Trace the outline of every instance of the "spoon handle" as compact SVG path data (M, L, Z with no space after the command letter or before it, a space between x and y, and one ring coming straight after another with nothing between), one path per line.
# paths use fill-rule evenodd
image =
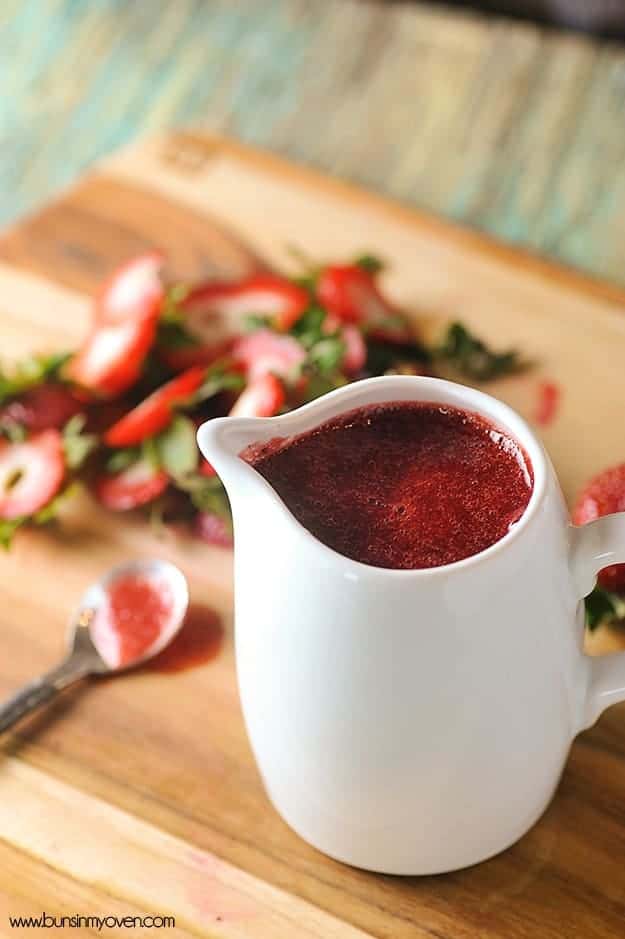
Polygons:
M27 684L20 689L0 706L0 733L8 729L24 717L57 697L65 688L86 676L89 672L89 668L81 658L71 656L56 668Z

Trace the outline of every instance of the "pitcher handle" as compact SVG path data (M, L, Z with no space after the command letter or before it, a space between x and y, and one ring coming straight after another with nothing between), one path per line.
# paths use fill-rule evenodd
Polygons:
M615 563L625 563L625 512L605 516L579 527L572 527L572 561L573 573L580 598L590 593L595 585L597 573L605 567ZM585 703L583 727L590 727L607 707L625 700L625 652L598 657L589 657L590 675Z

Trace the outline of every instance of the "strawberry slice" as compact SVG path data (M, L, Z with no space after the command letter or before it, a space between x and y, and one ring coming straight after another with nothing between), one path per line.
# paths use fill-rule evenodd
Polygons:
M625 463L603 471L589 481L581 492L573 509L572 517L574 524L581 525L608 514L625 511ZM614 592L625 592L625 563L607 567L599 572L598 581L605 589Z
M37 431L53 428L60 429L73 417L84 410L84 403L80 401L71 389L59 383L49 382L29 388L0 409L0 423L18 424L30 431Z
M200 474L205 477L210 478L217 476L217 472L209 461L202 457L198 470Z
M162 260L159 255L149 254L138 258L118 270L107 283L96 300L94 326L83 345L68 365L68 375L75 382L104 396L112 397L122 393L137 380L147 354L155 338L157 322L164 296L164 289L159 276Z
M31 435L25 442L11 443L6 440L0 440L0 518L7 520L33 515L49 503L57 494L61 488L65 475L65 462L61 434L55 429L48 429Z
M69 378L78 384L105 397L113 397L122 393L134 384L138 378L146 356L154 340L156 329L156 318L153 322L147 321L123 323L115 326L104 326L96 327L73 359L69 362L67 373Z
M254 275L240 282L211 282L197 286L180 302L179 307L185 315L185 324L190 334L205 346L213 347L242 332L246 316L257 315L270 317L275 327L287 330L299 319L309 303L309 296L303 288L280 276L266 273Z
M284 404L286 398L284 387L280 381L274 374L266 373L250 382L240 395L230 413L233 417L269 417L278 413Z
M177 376L155 391L127 414L109 428L103 438L106 445L112 447L127 447L135 445L161 431L171 422L174 406L186 401L202 384L205 376L205 369L198 367L194 367Z
M208 512L202 512L197 515L195 523L196 534L205 542L222 547L228 548L233 546L233 539L232 530L226 519L216 513Z
M306 351L299 341L293 337L279 335L267 329L260 329L239 338L233 345L231 352L232 358L252 382L268 373L272 373L286 379L294 378L306 358Z
M357 324L366 329L374 336L395 342L406 342L412 338L410 327L404 316L382 295L376 283L374 274L357 265L335 266L325 267L319 277L317 284L317 295L320 302L328 312L343 322Z
M94 311L96 323L112 325L126 322L130 319L137 320L152 319L155 312L159 312L164 298L164 287L160 276L164 261L163 256L155 251L136 257L117 269L104 284L96 297Z
M358 327L347 323L341 330L341 336L345 345L345 352L343 357L342 366L343 371L350 375L354 375L362 371L366 363L367 357L367 349L363 335Z
M229 356L232 345L232 339L210 346L198 344L176 347L159 346L158 355L162 362L173 372L180 372L196 366L208 367L220 359Z
M102 504L113 511L127 511L148 504L161 495L167 488L169 481L167 474L162 470L154 468L148 460L139 460L117 474L103 474L95 480L93 487L95 495Z

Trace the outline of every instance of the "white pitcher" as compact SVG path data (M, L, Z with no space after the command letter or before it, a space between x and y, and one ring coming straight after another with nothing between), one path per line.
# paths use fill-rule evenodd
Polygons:
M200 449L221 476L231 502L234 517L236 658L242 705L252 747L269 796L279 813L306 841L338 860L379 872L412 875L448 871L486 859L518 840L543 813L556 787L573 738L611 704L625 699L625 653L595 661L583 654L583 596L592 590L598 569L625 559L625 512L579 528L571 526L559 484L543 447L523 420L506 405L476 390L432 378L394 376L370 379L341 388L293 412L272 419L223 418L204 423L198 434ZM387 570L348 559L318 541L294 517L264 478L237 455L250 443L302 433L350 409L374 403L403 400L436 402L474 411L513 436L531 457L535 485L525 514L504 538L479 554L446 566L421 570Z

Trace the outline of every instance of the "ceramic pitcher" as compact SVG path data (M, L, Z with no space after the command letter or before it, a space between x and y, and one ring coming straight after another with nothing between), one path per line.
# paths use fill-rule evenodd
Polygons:
M583 598L593 587L598 569L625 559L625 514L609 516L580 528L572 527L555 472L540 442L519 415L494 398L458 384L422 377L390 376L362 381L339 389L295 411L275 418L221 418L203 424L198 436L201 451L219 473L231 500L235 538L235 620L238 681L249 737L269 797L286 822L308 842L334 858L364 868L392 874L433 874L473 864L503 850L526 832L544 811L557 785L573 738L610 704L625 699L625 653L595 661L583 653ZM476 555L446 566L420 570L391 570L370 566L340 555L316 539L296 519L264 478L238 455L249 444L300 434L352 408L388 401L432 401L476 412L518 441L532 462L535 483L525 514L503 539Z

